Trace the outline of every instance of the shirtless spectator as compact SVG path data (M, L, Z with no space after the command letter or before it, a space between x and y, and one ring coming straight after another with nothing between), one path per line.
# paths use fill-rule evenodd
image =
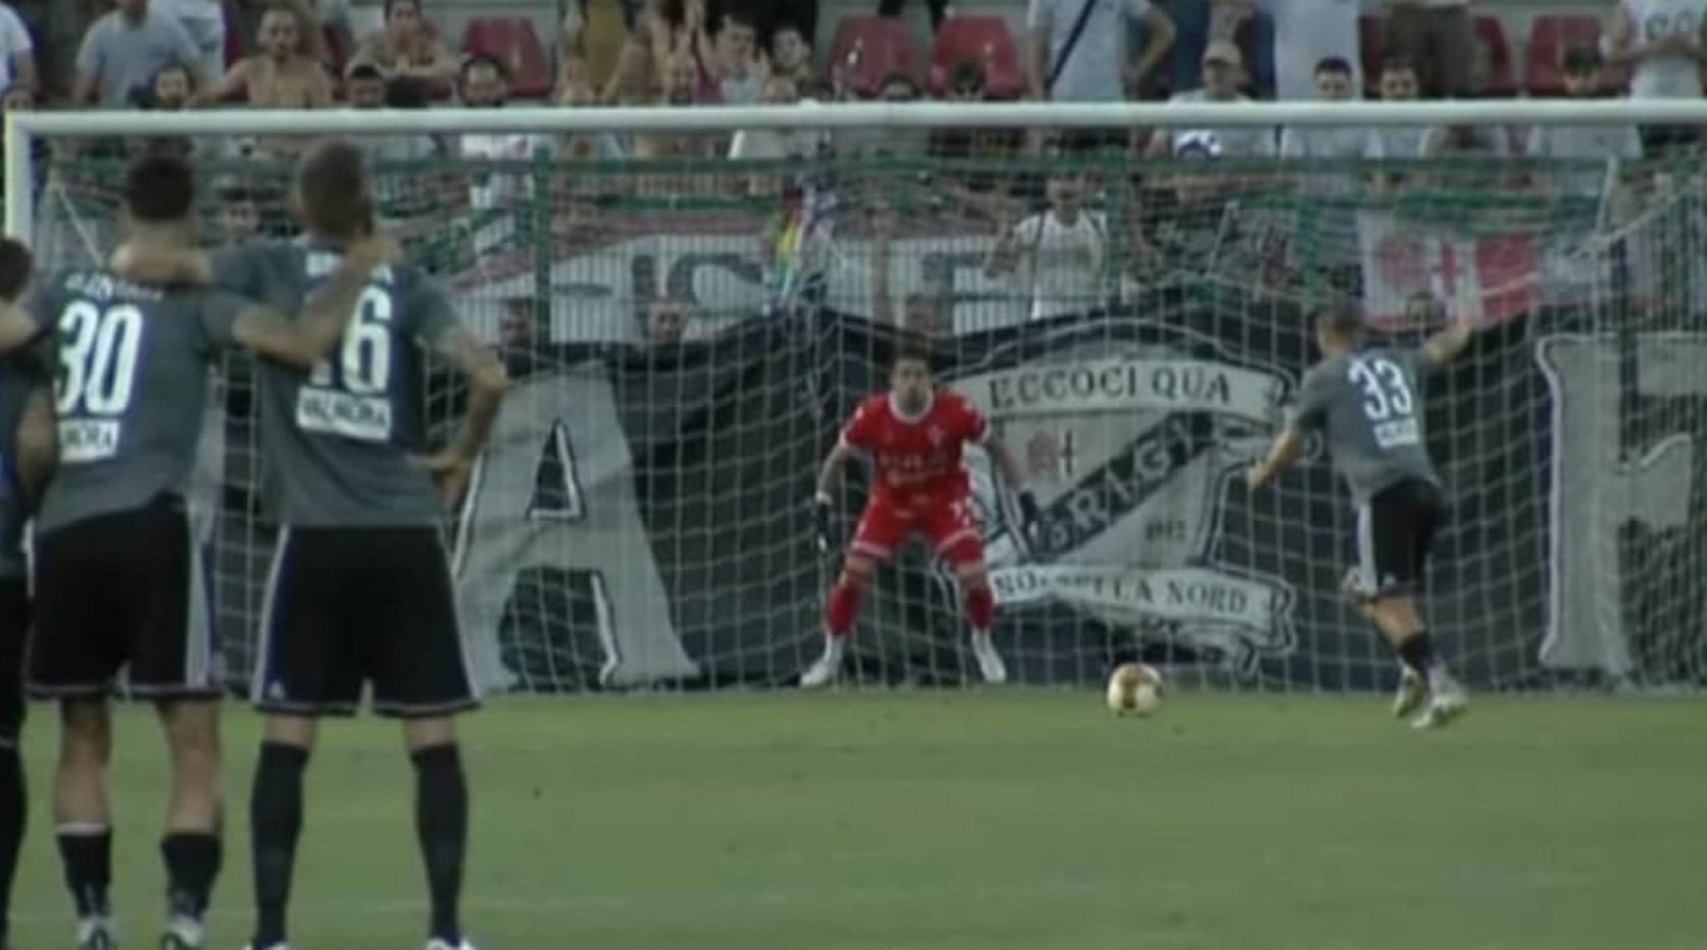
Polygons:
M437 85L448 84L456 78L458 71L458 60L438 38L425 18L419 0L386 0L384 7L384 27L364 40L352 60L352 64L367 64L375 67L388 78L411 77Z
M288 3L276 0L267 6L259 27L257 53L236 62L220 81L198 99L206 106L240 98L259 108L320 108L329 106L334 99L331 81L320 62L301 52L301 33L297 11Z

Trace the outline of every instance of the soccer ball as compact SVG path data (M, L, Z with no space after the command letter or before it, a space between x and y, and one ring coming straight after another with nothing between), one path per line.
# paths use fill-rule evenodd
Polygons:
M1133 662L1120 665L1113 672L1108 683L1106 699L1109 709L1117 715L1133 714L1140 716L1150 715L1160 708L1164 681L1157 670L1145 664Z

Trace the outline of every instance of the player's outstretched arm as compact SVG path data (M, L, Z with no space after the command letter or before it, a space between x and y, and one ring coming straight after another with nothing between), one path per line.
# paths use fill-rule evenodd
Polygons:
M1444 366L1460 355L1470 342L1478 328L1476 321L1465 311L1460 311L1450 325L1434 334L1425 342L1422 349L1425 357L1429 364L1436 367Z
M835 490L840 484L844 466L855 450L844 441L838 441L823 461L817 478L814 505L815 529L820 550L828 551L833 545L831 534L831 524Z
M1288 425L1278 436L1265 457L1252 465L1246 477L1248 487L1253 491L1261 490L1303 456L1306 446L1305 438L1295 426Z
M990 437L984 444L995 466L1003 479L1014 492L1021 512L1023 530L1029 535L1041 519L1041 510L1034 493L1026 487L1023 475L1016 458L1001 440Z
M257 305L244 309L232 326L232 337L237 344L257 354L281 363L306 370L328 356L339 343L354 317L362 294L368 287L375 269L395 262L401 253L393 241L383 237L372 237L355 242L346 249L338 269L308 296L296 320L287 319L270 308Z

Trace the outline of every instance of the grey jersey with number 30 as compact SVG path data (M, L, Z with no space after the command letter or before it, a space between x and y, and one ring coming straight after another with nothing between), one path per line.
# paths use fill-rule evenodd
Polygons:
M233 325L247 303L235 296L210 290L172 290L138 285L100 271L73 271L56 276L44 285L30 304L35 320L55 334L57 367L54 390L60 452L58 469L43 499L36 526L42 533L95 516L140 508L162 495L184 493L197 460L212 361L232 340Z
M392 527L437 525L444 509L428 473L411 457L423 449L424 350L457 321L445 293L421 271L408 265L376 269L340 346L310 374L262 360L259 366L262 460L265 490L282 524L307 527ZM258 299L286 313L298 313L308 295L339 268L342 258L335 251L298 242L262 242L231 248L215 256L215 276L222 287Z
M1384 489L1405 479L1419 479L1439 485L1439 479L1425 446L1423 377L1427 364L1422 352L1412 349L1366 347L1325 359L1305 375L1292 423L1300 432L1323 431L1328 451L1358 504L1363 503Z

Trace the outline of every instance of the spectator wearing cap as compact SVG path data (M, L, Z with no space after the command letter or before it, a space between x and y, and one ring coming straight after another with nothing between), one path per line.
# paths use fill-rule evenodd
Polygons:
M1598 195L1605 181L1605 162L1610 159L1634 161L1642 158L1643 150L1640 134L1633 125L1573 125L1561 126L1537 125L1531 130L1524 153L1532 158L1563 160L1578 165L1576 169L1558 174L1541 170L1540 185L1564 195L1586 197ZM1591 46L1568 49L1561 62L1566 95L1573 99L1588 99L1600 95L1603 63L1599 50Z
M1406 59L1416 68L1424 98L1466 98L1475 95L1474 68L1478 48L1469 0L1386 0L1383 31L1386 53Z
M186 65L197 85L204 79L198 66L202 52L185 28L172 16L150 8L148 0L115 0L115 9L95 20L84 36L76 61L77 73L73 89L73 102L80 104L96 102L107 108L126 108L135 89L150 87L157 71L173 63Z
M1248 158L1274 157L1278 151L1272 128L1252 125L1215 128L1159 130L1150 140L1149 153L1153 156L1176 154L1183 145L1190 143L1215 157ZM1235 43L1225 40L1212 40L1206 45L1202 60L1202 88L1174 94L1169 101L1173 103L1248 103L1252 101L1240 91L1245 78L1244 59Z
M1027 11L1027 35L1024 61L1027 96L1038 101L1103 103L1123 101L1128 89L1137 89L1163 60L1175 42L1176 28L1167 13L1149 0L1030 0ZM1127 17L1142 21L1146 43L1134 62L1126 61ZM1069 147L1124 140L1124 132L1114 135L1072 137Z

